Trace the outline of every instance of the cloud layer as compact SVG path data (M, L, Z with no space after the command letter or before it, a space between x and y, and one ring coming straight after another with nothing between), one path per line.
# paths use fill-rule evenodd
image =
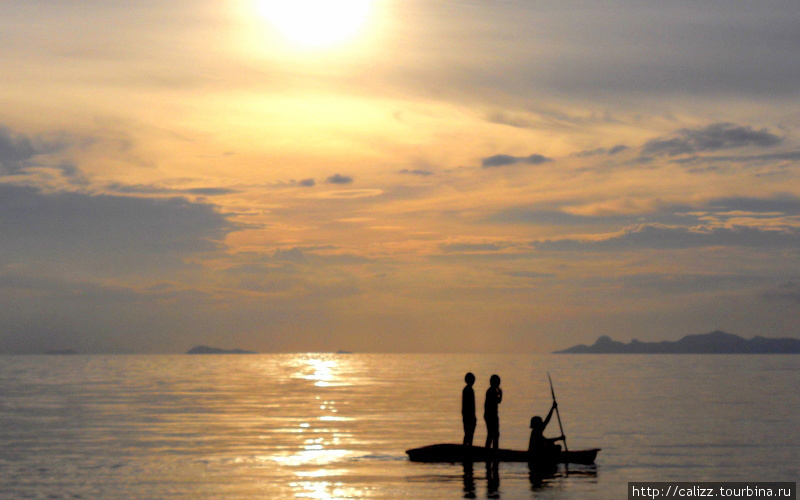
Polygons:
M594 0L486 3L416 0L384 2L369 26L346 44L302 51L266 25L247 2L110 2L50 3L9 1L0 19L0 58L8 68L0 80L0 353L69 347L120 352L183 352L194 344L216 344L263 351L493 351L549 351L609 334L645 340L721 329L746 335L796 336L800 267L800 120L796 111L800 76L800 9L790 1L676 3L641 0Z

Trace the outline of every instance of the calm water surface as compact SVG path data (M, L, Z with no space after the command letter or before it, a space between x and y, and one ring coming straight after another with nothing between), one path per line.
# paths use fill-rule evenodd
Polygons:
M305 354L234 356L4 356L0 360L0 498L459 498L468 497L586 499L626 499L627 482L668 480L799 481L800 472L800 356L360 355ZM476 399L479 407L492 372L502 376L501 447L526 448L529 417L549 410L548 370L552 375L570 449L601 447L596 467L572 467L544 480L533 478L526 464L501 464L496 478L489 477L483 463L470 470L459 465L409 463L403 450L437 442L461 442L460 395L465 371L476 373ZM485 428L479 420L475 443L485 440ZM558 435L555 418L546 434Z

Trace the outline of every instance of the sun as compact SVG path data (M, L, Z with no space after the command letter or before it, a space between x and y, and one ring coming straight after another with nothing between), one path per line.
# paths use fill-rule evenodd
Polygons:
M357 35L367 22L374 0L257 0L256 6L259 13L287 39L297 45L314 48L325 47L342 43Z

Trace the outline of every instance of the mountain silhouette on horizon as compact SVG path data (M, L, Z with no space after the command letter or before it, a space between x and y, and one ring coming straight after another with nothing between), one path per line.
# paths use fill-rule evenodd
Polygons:
M677 341L643 342L635 339L627 343L612 340L609 336L603 335L591 346L581 344L553 353L582 354L800 354L800 339L786 338L768 338L756 336L749 340L733 334L718 330L705 334L688 335Z

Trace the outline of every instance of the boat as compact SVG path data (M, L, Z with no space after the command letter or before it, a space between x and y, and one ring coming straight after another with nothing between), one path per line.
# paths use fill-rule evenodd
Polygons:
M505 449L489 449L477 446L465 446L461 444L435 444L419 448L410 449L406 451L411 461L416 462L448 462L452 463L487 462L519 462L556 464L560 463L590 465L594 464L599 448L567 451L560 450L553 454L545 456L532 456L528 451Z

